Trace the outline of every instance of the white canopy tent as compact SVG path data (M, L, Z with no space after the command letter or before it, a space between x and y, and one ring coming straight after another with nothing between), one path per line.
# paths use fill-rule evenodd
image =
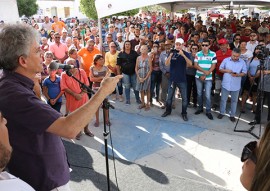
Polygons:
M193 0L139 0L129 0L131 1L125 0L96 0L95 3L97 11L98 17L101 18L108 16L125 11L131 10L133 9L151 5L155 5L158 4L171 11L171 12L175 12L176 10L187 9L192 7L196 8L200 8L207 7L207 8L221 6L228 6L232 1L234 5L234 6L249 5L254 5L254 8L256 5L269 6L270 8L270 0L232 0Z

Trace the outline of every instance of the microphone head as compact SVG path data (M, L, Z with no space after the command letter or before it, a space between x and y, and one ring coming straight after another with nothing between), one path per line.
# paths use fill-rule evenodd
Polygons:
M59 63L55 62L57 61L52 61L49 66L49 69L53 70L57 70L59 67Z

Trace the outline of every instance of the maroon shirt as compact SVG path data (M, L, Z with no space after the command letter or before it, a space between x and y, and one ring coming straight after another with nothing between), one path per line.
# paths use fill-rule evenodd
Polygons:
M46 132L48 127L61 116L61 114L37 98L33 91L34 84L32 80L24 76L14 72L6 72L5 70L4 76L0 81L0 109L8 122L7 124L11 146L13 147L13 153L8 167L11 173L31 185L35 190L42 191L47 191L68 183L70 176L69 167L67 163L66 152L60 137L50 133Z

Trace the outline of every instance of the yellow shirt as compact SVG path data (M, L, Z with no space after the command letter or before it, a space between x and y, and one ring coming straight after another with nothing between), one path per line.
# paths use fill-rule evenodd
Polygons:
M105 57L105 66L111 65L112 67L116 67L117 62L117 58L119 53L117 50L116 52L113 56L110 52L106 52ZM110 72L115 74L115 72L110 70Z

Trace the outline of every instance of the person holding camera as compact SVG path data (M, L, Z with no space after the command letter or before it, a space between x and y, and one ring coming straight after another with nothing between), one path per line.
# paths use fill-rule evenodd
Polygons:
M247 69L246 64L244 60L240 58L241 51L237 48L235 48L232 53L232 56L224 59L221 64L219 68L219 71L225 75L223 75L222 84L221 95L220 110L220 114L218 115L218 119L222 119L225 114L227 100L229 95L231 95L231 105L230 120L235 123L235 115L237 106L238 98L241 87L241 77L245 76L247 72Z
M169 56L166 60L165 63L167 66L170 65L170 73L168 95L166 103L166 110L161 117L165 117L171 114L172 108L172 102L176 87L178 87L180 91L182 99L182 117L184 121L188 121L187 114L187 108L188 104L187 97L187 85L186 72L186 68L192 66L192 63L190 59L190 54L187 52L182 50L182 49L184 45L184 41L182 38L178 38L175 42L175 49L172 50Z
M268 55L263 55L265 58L265 60L262 68L257 71L257 74L262 75L263 75L262 79L260 76L261 81L258 85L259 90L262 91L263 96L260 96L264 98L257 99L257 105L256 109L255 116L254 120L249 123L249 125L253 125L260 124L261 120L261 106L262 102L261 99L266 98L267 100L268 108L267 121L270 121L270 56ZM265 54L265 48L262 53ZM263 69L262 71L260 70Z

